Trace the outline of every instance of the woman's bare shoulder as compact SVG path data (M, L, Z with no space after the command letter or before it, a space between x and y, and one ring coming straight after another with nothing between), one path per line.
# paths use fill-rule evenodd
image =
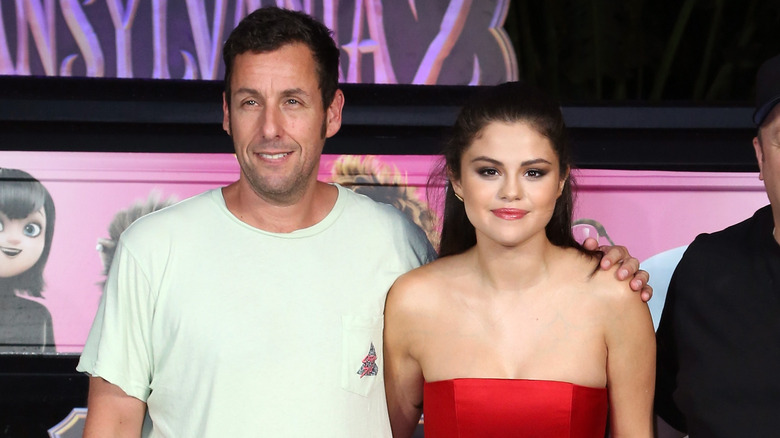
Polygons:
M557 272L568 281L590 283L594 280L594 275L599 269L600 258L598 254L594 256L584 253L577 249L573 248L559 248L556 257L558 261L558 267Z
M467 265L462 254L440 258L430 263L423 265L400 276L396 281L392 288L400 287L407 288L426 287L447 281L462 272Z
M646 336L648 327L652 334L652 322L647 304L641 300L640 294L630 289L629 279L619 280L616 275L620 266L614 266L606 270L599 268L600 259L596 257L592 262L585 260L590 273L587 279L578 290L579 308L587 312L592 321L600 321L604 328L606 338L614 340L618 336Z
M640 301L638 295L631 291L628 280L618 280L616 275L619 265L614 266L607 270L601 269L599 254L594 255L586 254L573 248L562 249L558 272L563 282L572 286L577 293L582 294L581 298L602 301L606 304L610 302L616 303L621 300L633 297Z
M409 306L419 309L427 304L435 305L438 300L445 299L446 291L451 290L451 285L459 276L463 275L464 264L461 255L454 255L441 258L412 270L401 276L396 280L389 291L387 301L389 305L405 307Z
M632 290L629 284L631 277L621 281L617 277L617 272L620 266L616 265L607 270L602 269L599 267L593 273L588 283L591 294L605 305L611 308L615 311L628 310L629 308L638 309L647 308L647 305L641 300L640 295Z

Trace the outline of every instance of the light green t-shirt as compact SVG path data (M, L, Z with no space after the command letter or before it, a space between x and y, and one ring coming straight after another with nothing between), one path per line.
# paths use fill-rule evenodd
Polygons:
M220 189L212 190L140 219L122 235L99 309L77 369L111 382L148 404L147 435L173 437L233 437L256 436L283 437L323 436L342 437L390 437L383 379L382 340L384 299L389 288L399 275L433 259L433 251L423 232L391 206L377 203L340 186L336 206L321 222L309 228L283 234L261 231L238 220L227 209Z

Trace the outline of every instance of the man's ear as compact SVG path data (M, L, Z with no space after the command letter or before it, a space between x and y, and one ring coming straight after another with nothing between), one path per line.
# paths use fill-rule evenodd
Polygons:
M229 135L231 135L230 123L229 112L229 108L228 104L226 100L226 96L225 92L222 93L223 101L223 130Z
M330 138L338 132L342 123L342 112L345 101L344 94L339 88L335 94L333 99L326 111L326 138Z
M764 159L762 146L758 137L754 137L753 144L760 172L759 173L759 179L762 180L764 179L763 174L763 165Z

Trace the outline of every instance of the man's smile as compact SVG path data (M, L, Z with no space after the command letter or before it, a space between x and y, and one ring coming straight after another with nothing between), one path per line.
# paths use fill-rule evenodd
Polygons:
M258 155L262 158L266 159L275 160L283 158L288 155L289 155L289 152L285 153L283 153L269 154L259 153Z

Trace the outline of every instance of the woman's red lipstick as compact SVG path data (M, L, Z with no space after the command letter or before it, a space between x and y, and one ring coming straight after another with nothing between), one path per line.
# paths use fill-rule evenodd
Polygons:
M507 220L516 220L521 219L528 213L526 210L507 208L497 209L491 210L493 214L502 219Z

